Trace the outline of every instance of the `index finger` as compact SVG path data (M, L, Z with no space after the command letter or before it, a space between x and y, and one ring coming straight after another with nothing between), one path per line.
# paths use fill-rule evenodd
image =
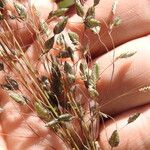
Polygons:
M85 33L88 38L89 44L90 42L89 48L91 53L93 57L97 57L102 54L114 48L113 45L117 46L122 44L130 40L137 39L135 38L141 37L150 33L150 27L149 29L150 23L150 10L149 12L150 5L150 1L148 0L139 1L141 0L134 1L134 0L129 1L119 0L118 3L116 10L116 13L114 17L119 16L121 19L121 25L115 28L114 29L111 35L112 36L111 38L108 29L109 23L111 22L112 18L112 5L114 2L114 0L108 0L110 1L102 0L98 3L100 4L96 6L96 19L100 21L101 23L101 27L100 36L103 43L100 42L96 34L95 36L91 31L86 31ZM84 44L82 36L84 31L84 27L82 23L81 22L81 18L75 14L70 18L70 22L69 27L73 30L79 34L82 40L82 44L83 42ZM91 6L93 5L93 0L87 0L84 5L85 11ZM107 46L107 51L106 49Z

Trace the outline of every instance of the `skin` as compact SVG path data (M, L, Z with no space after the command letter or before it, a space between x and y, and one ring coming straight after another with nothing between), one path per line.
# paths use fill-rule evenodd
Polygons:
M111 75L113 68L112 64L108 69L105 70L111 63L113 59L113 54L114 52L110 37L107 32L105 24L110 22L111 15L110 13L113 0L105 1L107 0L102 0L96 9L96 18L102 22L102 30L100 34L104 43L107 45L109 52L107 52L103 45L97 42L97 37L93 35L90 31L86 31L87 36L89 37L91 53L94 62L96 61L100 64L101 72L102 72L101 79L97 85L98 90L100 94L99 102L102 107L102 112L112 115L115 119L118 126L120 138L121 141L116 150L150 150L150 131L149 127L150 121L150 96L149 92L142 93L136 91L141 87L150 85L150 72L149 70L150 66L149 62L150 50L149 42L150 44L150 13L149 9L150 5L150 0L138 0L136 1L132 0L128 1L120 0L117 8L116 15L122 19L122 24L113 30L112 35L113 40L116 47L115 51L115 55L119 54L125 51L138 51L135 55L130 58L125 59L121 59L115 62L115 67L112 81L111 79ZM64 145L56 137L51 131L44 127L44 123L31 111L27 108L23 106L20 107L10 100L7 94L2 90L0 90L0 101L1 105L4 109L4 111L0 116L0 149L5 150L35 150L33 149L42 150L51 150L53 145L57 150L65 149ZM30 34L21 37L21 44L25 47L26 55L28 56L32 63L36 62L37 57L37 46ZM100 141L101 149L104 150L111 149L107 142L107 139L115 129L115 123L111 120L107 120L105 123L106 128L104 129L102 124L100 130ZM82 37L83 26L79 23L80 19L72 11L67 28L68 28L79 33L80 37ZM44 12L42 10L44 7L44 10L52 9L54 5L50 2L48 0L44 0L41 6L40 0L36 0L36 4L40 10L43 18L47 18L48 11ZM136 112L142 112L141 116L133 123L125 127L128 117ZM85 9L92 4L92 0L87 0L85 3ZM22 24L15 22L11 22L12 27L22 26ZM23 28L17 32L23 33L27 33L27 28ZM4 75L1 71L0 76L0 81L2 81ZM41 67L39 67L41 74L45 73ZM9 6L7 6L9 9L13 9ZM14 28L16 32L19 29ZM25 3L28 1L20 1ZM34 128L34 132L30 129ZM32 32L33 36L34 32ZM30 45L32 46L25 46Z

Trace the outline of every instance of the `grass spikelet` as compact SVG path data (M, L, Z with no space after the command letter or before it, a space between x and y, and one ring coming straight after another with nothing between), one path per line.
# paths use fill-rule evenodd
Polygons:
M117 147L119 144L120 143L118 131L116 130L114 130L110 138L109 139L109 143L112 148L115 147Z
M137 90L140 92L149 92L150 90L150 86L147 86L143 87Z
M135 121L140 115L140 113L135 113L135 114L129 117L127 123L129 124Z

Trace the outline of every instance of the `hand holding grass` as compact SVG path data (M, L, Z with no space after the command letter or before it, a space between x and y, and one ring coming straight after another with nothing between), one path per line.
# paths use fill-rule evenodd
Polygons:
M107 30L106 22L108 25L111 20L110 14L113 1L105 2L107 1L102 1L96 8L96 17L101 23L101 27L100 36L104 44L100 43L96 35L87 29L85 33L88 38L90 51L92 60L89 65L91 65L96 61L100 68L100 79L97 84L97 90L100 94L98 100L97 100L100 105L100 111L113 116L117 124L120 140L120 145L116 148L121 150L126 149L149 149L150 146L149 141L149 99L150 97L148 92L142 92L138 90L149 85L149 45L150 39L149 35L150 31L149 26L150 25L149 0L135 2L133 1L128 2L120 1L117 6L116 15L120 17L122 21L121 25L113 29L111 33ZM1 114L1 138L0 143L1 149L15 150L24 149L52 149L51 147L58 149L65 149L62 141L58 139L56 135L45 126L44 122L39 119L36 114L31 104L31 108L24 106L19 106L9 98L8 94L1 90L1 106L4 110ZM8 20L14 30L15 29L14 35L25 52L25 54L33 66L39 61L40 45L35 37L35 30L30 26L29 28L20 22L12 20ZM109 138L116 127L116 124L110 119L105 122L106 129L105 130L102 124L100 126L100 141L98 141L101 148L105 150L110 148L105 132L107 131ZM84 43L87 38L83 39L84 28L82 23L80 23L81 18L80 18L72 12L66 28L76 32L82 40L81 43ZM40 2L36 2L41 14L42 18L46 19L51 8L49 7L56 9L56 4L53 4L46 0L42 2L42 6ZM127 52L136 52L136 54L129 58L125 59L119 59L112 65L114 51L115 49L115 58L121 54ZM125 126L129 116L136 112L141 112L142 114L135 122L123 128ZM4 81L6 73L13 76L18 80L20 80L20 76L18 72L18 77L14 76L15 73L8 67L5 72L1 71L0 73L1 83ZM40 75L48 75L40 61L36 67ZM34 99L34 96L28 92L23 86L19 87L30 100ZM85 1L85 10L92 4L92 0ZM86 92L84 85L80 84L81 94ZM88 102L88 98L83 94L84 102ZM21 26L21 30L16 29L17 26ZM26 0L22 3L26 6L27 6ZM45 12L42 8L49 11ZM113 69L114 70L113 77L112 74ZM116 47L114 50L114 44Z

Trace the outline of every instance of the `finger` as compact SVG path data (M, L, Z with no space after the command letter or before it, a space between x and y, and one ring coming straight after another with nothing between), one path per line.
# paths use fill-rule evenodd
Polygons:
M149 50L150 36L146 36L142 38L141 38L128 42L121 46L116 48L115 51L115 58L121 54L125 52L137 52L132 57L121 59L121 58L116 61L113 66L112 61L113 63L113 57L114 51L112 51L95 60L100 65L101 71L100 79L97 84L97 88L100 94L99 102L102 111L111 114L115 114L137 106L140 106L149 103L150 96L149 92L139 92L140 87L148 86L150 83L149 76L150 78L149 65L149 58L150 52Z
M107 51L105 46L107 46L108 50L110 50L113 48L113 44L116 46L133 39L140 37L149 33L150 33L150 27L149 29L150 21L150 12L149 10L150 2L149 0L139 1L141 0L136 1L132 0L130 2L121 0L118 3L115 17L118 16L120 17L122 21L121 25L120 25L113 30L112 35L113 43L110 36L108 33L108 28L106 27L106 23L109 27L109 24L112 18L111 9L112 11L112 5L114 1L114 0L107 1L103 0L102 0L98 6L96 8L96 17L102 24L101 23L101 28L100 35L103 42L104 43L101 43L96 35L89 31L85 32L86 35L90 44L90 50L93 57L96 57L103 53ZM73 30L77 32L80 36L82 40L82 44L83 42L83 36L84 29L81 18L76 15L73 15L70 19L69 23L70 21L69 27ZM89 0L85 2L85 10L89 9L87 8L91 6L92 6L93 2L92 0ZM87 40L87 38L84 39L85 40Z
M136 52L136 54L129 58L124 59L120 59L115 62L113 67L113 57L114 51L112 51L96 59L96 61L99 65L101 69L100 78L99 82L97 84L97 88L100 95L99 99L99 103L103 112L111 114L115 114L132 108L138 106L149 103L149 94L146 92L139 92L139 89L150 84L149 77L149 57L148 57L150 52L149 50L149 46L150 36L146 36L142 38L141 38L128 42L121 46L115 49L115 58L121 54L125 52ZM38 70L40 69L40 74L48 75L49 73L45 69L43 63L39 63L42 65L38 65L37 71ZM81 88L85 93L86 91L87 90L83 89L84 85L84 83L80 83ZM84 100L88 102L89 96L88 94L87 96ZM32 54L31 56L29 52L29 55L31 58ZM76 73L79 74L78 70ZM30 59L33 60L33 57ZM35 51L33 48L33 52Z
M130 150L128 149L133 150L137 149L142 150L146 150L150 149L150 145L149 140L150 137L149 132L150 132L149 125L150 121L149 119L150 115L150 111L149 109L150 105L146 105L141 107L140 107L126 112L122 114L117 115L115 118L118 128L119 137L120 141L119 145L114 149L117 150L125 150L123 149ZM109 121L105 123L106 126L105 130L104 128L101 128L100 139L100 145L102 150L108 149L107 150L111 149L110 144L109 146L107 138L109 139L109 138L114 130L116 130L116 125L113 121ZM128 118L135 113L137 113L138 112L142 113L141 114L134 122L129 124L126 126ZM106 136L107 133L107 137Z
M2 33L4 32L4 38L6 34L11 41L13 40L13 36L16 38L22 48L25 50L32 44L36 37L36 33L35 32L36 28L38 28L39 24L37 17L33 12L33 7L35 7L39 13L40 14L40 18L45 19L46 19L50 11L56 8L56 4L54 2L47 0L42 1L38 0L31 0L30 2L27 0L28 1L24 1L20 4L24 7L27 14L28 15L26 20L24 21L19 21L16 19L11 19L8 17L6 22L3 22L1 25L4 30ZM13 4L14 0L8 0L10 1L6 2L5 9L5 11L9 11L12 12L13 15L17 13L16 12ZM8 30L8 25L10 28L10 30Z

